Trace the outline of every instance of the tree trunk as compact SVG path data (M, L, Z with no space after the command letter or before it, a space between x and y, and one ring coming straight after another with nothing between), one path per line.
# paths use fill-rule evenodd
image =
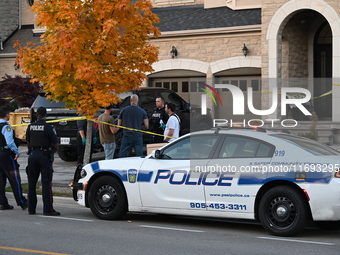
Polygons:
M92 127L93 123L91 121L87 121L87 125L86 140L86 144L84 153L84 157L83 164L85 165L89 163L90 163L91 150L92 142Z

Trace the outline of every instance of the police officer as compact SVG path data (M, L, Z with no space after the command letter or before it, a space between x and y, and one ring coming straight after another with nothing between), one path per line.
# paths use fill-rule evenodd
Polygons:
M153 112L150 119L150 130L151 132L163 135L165 127L169 117L167 113L165 111L165 105L164 98L160 96L156 98L156 107ZM151 135L150 139L150 143L162 143L164 138L163 136L153 135Z
M53 169L52 165L54 160L53 156L57 148L57 142L58 144L56 133L52 125L46 123L45 119L46 117L46 108L40 106L37 110L37 120L33 123L29 125L26 131L26 138L29 148L29 153L27 170L28 180L28 213L31 215L36 213L37 199L36 190L36 186L40 173L41 175L43 206L43 214L50 216L58 216L61 214L53 209L52 183Z
M23 210L27 209L27 200L22 194L21 180L19 170L19 165L17 162L20 153L16 144L15 143L15 135L13 130L7 121L10 119L10 115L9 110L5 107L1 107L0 110L0 210L10 210L14 208L12 205L8 204L8 201L5 195L6 179L7 177L9 181L18 206L20 206Z

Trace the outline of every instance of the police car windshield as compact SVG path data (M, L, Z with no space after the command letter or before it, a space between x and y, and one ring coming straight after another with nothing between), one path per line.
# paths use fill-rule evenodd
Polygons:
M282 139L297 146L298 147L316 156L335 155L340 155L340 152L330 147L324 145L315 141L301 137L298 137L285 134L271 134L271 136L277 137Z

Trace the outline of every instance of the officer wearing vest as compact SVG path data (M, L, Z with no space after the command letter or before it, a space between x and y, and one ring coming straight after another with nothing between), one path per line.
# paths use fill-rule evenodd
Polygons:
M18 206L20 206L23 210L27 209L27 199L23 196L22 192L21 181L19 170L19 165L17 162L17 158L19 157L20 153L16 144L15 143L15 134L12 128L8 123L10 116L9 110L5 107L1 107L0 110L0 210L10 210L14 208L13 206L9 204L5 193L6 182L6 178L8 179Z
M46 117L46 108L40 106L37 110L37 120L33 123L29 125L26 131L26 138L29 148L29 153L27 170L28 180L28 212L31 216L36 213L37 199L36 190L36 186L40 173L41 175L43 207L43 214L50 216L58 216L61 214L53 209L52 183L53 169L52 165L54 160L53 156L57 149L58 140L54 129L52 125L46 123L45 119Z
M164 139L163 135L165 127L167 123L169 117L167 113L165 111L165 104L164 99L161 95L156 98L156 107L153 112L150 119L149 124L150 122L150 131L154 133L160 134L163 136L151 135L150 138L150 143L162 143Z

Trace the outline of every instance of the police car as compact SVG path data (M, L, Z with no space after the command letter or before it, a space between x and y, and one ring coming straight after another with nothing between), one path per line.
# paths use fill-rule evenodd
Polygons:
M338 228L340 224L340 154L337 150L312 140L284 133L247 130L224 129L216 128L211 130L201 131L185 135L144 157L122 158L91 163L76 171L72 185L74 199L80 204L90 208L93 214L101 219L113 220L121 218L128 212L146 212L193 216L259 220L268 232L274 235L292 236L302 231L311 219L324 228Z

